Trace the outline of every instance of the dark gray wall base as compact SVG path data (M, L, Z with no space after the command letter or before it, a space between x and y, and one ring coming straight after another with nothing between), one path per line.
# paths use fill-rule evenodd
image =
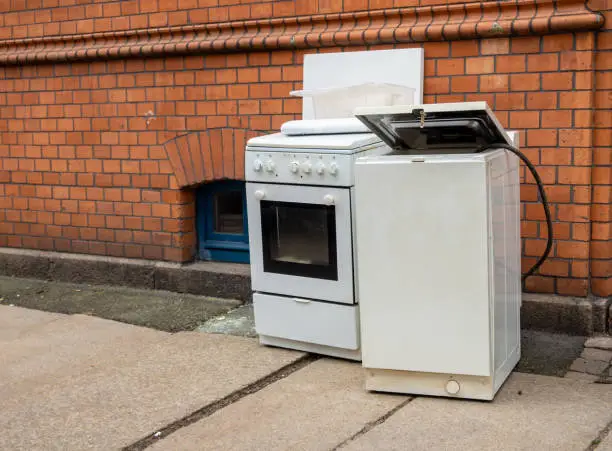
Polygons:
M521 317L521 328L551 331L575 335L587 336L609 332L608 325L608 318L611 300L602 298L583 298L524 293L522 302Z
M185 265L154 261L108 257L0 248L0 275L102 285L118 285L138 288L163 290L239 300L243 302L251 302L250 278L250 266L242 264L227 264L207 262L198 262Z
M198 262L184 265L153 261L25 250L0 248L0 274L8 276L54 280L68 282L107 285L118 285L149 289L155 289L240 300L244 302L251 302L250 265L206 262ZM611 326L612 304L610 299L580 298L524 293L522 304L521 324L524 329L544 330L583 336L609 332Z

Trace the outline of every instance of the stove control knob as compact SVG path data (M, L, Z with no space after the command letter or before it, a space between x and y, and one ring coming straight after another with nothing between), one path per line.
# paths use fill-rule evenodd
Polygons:
M333 162L329 164L329 173L334 176L337 175L338 171L338 167L337 163Z
M254 192L254 196L257 200L261 200L265 198L265 192L262 190L257 190Z
M316 174L323 175L325 171L325 166L323 162L319 162L316 167L316 171L318 173Z
M257 159L258 160L254 160L253 165L253 169L255 172L259 172L262 170L263 166L263 165L262 161Z
M265 165L265 168L267 172L272 173L275 171L275 164L272 160L268 160Z
M302 172L306 174L310 174L312 170L312 164L308 161L304 161L306 162L302 163Z
M334 204L335 203L335 199L333 195L328 194L323 197L323 201L325 204L326 205L330 206Z
M299 170L299 164L297 161L293 161L289 164L289 168L291 172L292 173L296 174Z

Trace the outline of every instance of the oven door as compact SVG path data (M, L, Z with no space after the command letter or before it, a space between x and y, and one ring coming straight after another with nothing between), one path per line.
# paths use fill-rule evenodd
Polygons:
M350 192L349 188L334 188L290 185L247 183L247 202L251 259L252 287L254 291L350 304L354 303Z

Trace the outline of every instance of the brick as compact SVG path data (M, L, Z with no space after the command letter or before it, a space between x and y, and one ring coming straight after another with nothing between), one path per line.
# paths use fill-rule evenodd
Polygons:
M540 89L540 74L517 74L510 76L510 87L511 91L536 91Z
M590 108L593 103L593 95L591 91L575 91L571 92L560 92L560 100L559 104L560 108Z
M449 93L449 77L430 77L425 79L424 84L424 93L431 94Z
M608 260L612 259L612 246L609 242L595 241L591 243L591 258L596 259ZM26 213L22 212L22 215Z
M510 44L510 40L507 38L493 38L491 39L483 39L480 41L481 53L485 55L496 54L505 54L509 53Z
M437 61L437 75L441 76L450 75L457 75L465 73L465 63L463 58L450 58L448 59L441 59Z
M542 88L545 90L569 90L573 88L574 78L574 74L570 72L560 72L558 73L542 74Z
M571 191L569 186L564 186L554 185L552 186L546 186L545 191L549 202L554 203L565 203L570 202L571 198ZM536 193L536 197L530 200L537 201L538 197ZM559 208L563 207L560 204ZM563 206L567 208L567 205Z
M478 92L478 76L456 76L451 78L451 90L453 93L464 92Z
M571 233L570 238L575 241L589 241L591 238L591 228L589 223L583 219L582 222L571 223ZM582 218L587 217L588 217L588 210L585 214L584 211Z
M437 58L448 57L450 53L450 44L447 42L424 42L423 44L424 52L427 58ZM458 51L452 56L465 56L465 54L458 50L462 46L464 51L468 48L467 44L463 44L463 46L457 45L454 48Z
M591 147L591 130L587 129L563 129L559 131L559 144L563 146L584 147Z
M589 222L589 205L581 205L563 204L557 206L557 220L561 221L574 222ZM588 235L586 238L588 239Z
M565 241L558 241L556 249L557 251L556 255L561 258L581 258L585 259L588 258L589 252L589 242Z
M543 111L541 116L542 120L541 126L545 128L558 128L567 127L571 126L572 122L572 112L569 110L558 110L554 111Z
M504 110L508 110L525 109L525 94L521 93L499 93L495 95L495 109Z
M559 167L558 169L559 183L564 184L579 184L586 185L590 183L591 169L588 167Z
M526 69L526 57L523 55L505 55L501 56L495 56L495 73L503 73L524 72Z
M559 51L570 50L574 48L574 37L570 34L566 34L562 35L551 35L543 37L543 41L542 48L544 52L555 52Z
M466 59L466 74L489 74L494 72L495 68L495 61L494 57L488 56L490 57L475 57Z
M540 124L540 117L539 112L531 111L516 111L510 113L510 128L539 128Z
M593 184L598 185L610 185L612 178L612 172L610 167L593 167ZM601 201L608 200L610 196L610 192L608 192L606 198L602 197ZM601 187L603 193L605 193L604 188L605 187Z
M480 92L493 92L508 91L509 83L509 75L481 75L480 78Z
M588 280L584 279L559 279L557 283L557 292L562 295L579 296L586 296L588 293Z
M560 59L560 70L592 70L594 61L593 55L594 56L593 52L589 51L567 51L561 52Z
M529 93L527 96L527 109L554 109L558 108L558 93L540 92L535 93Z
M570 265L568 261L562 260L552 259L548 259L540 266L539 273L543 275L554 276L558 276L565 277L569 276L570 270Z
M546 245L546 240L524 239L525 255L528 256L540 257L545 249Z
M558 134L556 130L550 130L543 129L539 130L529 130L527 133L527 146L534 146L538 147L543 146L556 146L557 142Z
M557 53L552 53L548 54L544 53L540 53L536 55L527 55L527 70L530 72L548 72L557 71L559 67L559 57Z

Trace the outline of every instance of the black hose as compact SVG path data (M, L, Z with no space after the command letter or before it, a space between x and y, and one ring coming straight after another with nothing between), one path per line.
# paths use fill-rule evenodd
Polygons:
M542 255L532 267L524 274L523 274L521 279L524 289L525 280L535 272L547 258L552 248L553 242L553 228L550 211L546 195L544 189L542 181L536 169L526 156L519 149L507 144L495 144L493 145L488 145L477 150L476 153L485 152L483 151L502 148L511 152L523 161L533 176L537 184L540 200L544 209L547 226L547 245Z

